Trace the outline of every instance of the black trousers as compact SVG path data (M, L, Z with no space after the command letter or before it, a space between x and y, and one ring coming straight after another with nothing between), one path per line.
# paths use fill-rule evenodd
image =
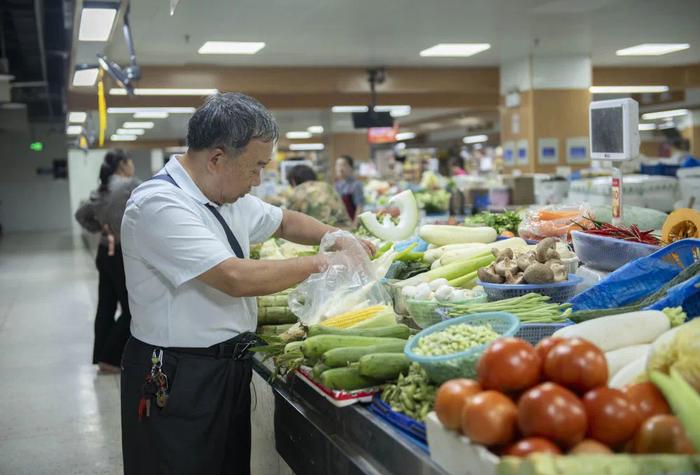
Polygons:
M131 318L128 300L123 259L121 247L117 244L114 256L109 256L107 246L100 245L97 252L96 265L99 273L98 296L98 303L94 327L93 365L102 362L119 367L124 346L129 336L129 330ZM115 320L117 304L121 306L121 315Z
M154 347L131 337L126 344L122 361L121 396L122 439L124 470L125 475L182 474L250 474L251 426L250 417L252 364L250 359L239 360L198 356L164 349L162 370L168 378L170 390L168 402L163 409L157 408L153 400L149 417L139 421L138 407L145 378L151 369L151 358Z

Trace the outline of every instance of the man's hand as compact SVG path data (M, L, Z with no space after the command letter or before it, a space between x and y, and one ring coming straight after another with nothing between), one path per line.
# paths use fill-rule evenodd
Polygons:
M358 238L359 241L362 246L369 257L371 259L373 258L377 251L376 246L369 241L364 239Z
M333 250L340 251L350 251L350 252L358 250L358 243L362 250L367 254L370 259L375 255L376 249L374 245L370 242L366 240L358 238L352 237L341 237L336 239L334 247L333 245Z

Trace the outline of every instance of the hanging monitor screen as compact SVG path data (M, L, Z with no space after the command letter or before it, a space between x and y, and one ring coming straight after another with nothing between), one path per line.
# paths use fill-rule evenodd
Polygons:
M591 121L593 126L591 131L592 137L592 151L598 153L623 153L624 148L623 139L623 111L622 107L613 107L609 108L591 109Z

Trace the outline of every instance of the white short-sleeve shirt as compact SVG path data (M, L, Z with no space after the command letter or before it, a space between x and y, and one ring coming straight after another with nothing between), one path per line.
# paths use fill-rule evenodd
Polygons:
M195 278L225 260L235 256L222 227L212 212L204 206L209 202L179 162L174 156L159 173L168 173L180 187L163 180L146 181L134 190L127 204L121 228L121 239L131 315L131 332L134 337L149 344L165 347L207 347L227 340L243 332L255 330L257 322L256 298L235 298L205 284ZM263 242L276 232L282 222L282 210L247 194L232 204L217 207L248 257L250 244Z

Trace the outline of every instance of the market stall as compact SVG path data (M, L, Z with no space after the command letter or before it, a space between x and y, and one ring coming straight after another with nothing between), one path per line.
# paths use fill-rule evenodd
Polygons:
M317 251L330 257L330 268L284 293L260 299L260 335L268 343L257 348L257 371L271 382L275 403L275 444L278 452L296 473L448 473L453 474L598 473L602 470L627 470L633 473L699 470L700 394L698 334L700 310L700 217L694 209L680 209L669 215L633 208L622 225L612 225L606 206L537 206L518 212L482 213L455 225L421 224L418 202L409 190L389 197L385 204L396 212L365 213L360 217L364 236L374 240L379 251L370 260L360 252L347 259L333 253L334 240L348 235L327 236L318 250L269 241L259 251L260 258L283 258ZM584 285L581 272L601 272L601 279Z

